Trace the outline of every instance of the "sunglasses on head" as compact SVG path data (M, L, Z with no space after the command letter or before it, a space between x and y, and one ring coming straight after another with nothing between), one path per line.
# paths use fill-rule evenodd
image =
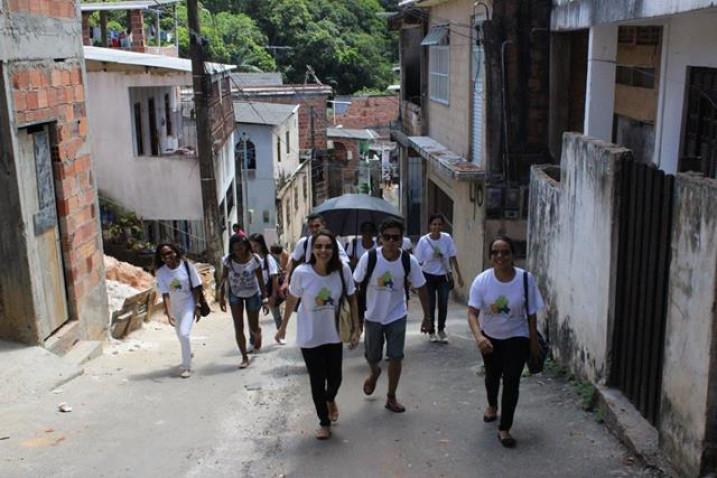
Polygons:
M388 241L399 241L403 238L401 234L387 234L383 233L382 236L383 240Z

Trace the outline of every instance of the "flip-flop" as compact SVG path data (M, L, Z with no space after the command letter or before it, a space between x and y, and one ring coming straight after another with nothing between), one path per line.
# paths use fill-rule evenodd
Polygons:
M238 367L240 369L245 369L249 366L250 362L251 361L247 359L246 361L242 361Z
M330 429L326 430L322 429L324 428L319 428L316 432L316 438L319 440L326 440L330 438L331 437L331 433Z
M337 406L335 402L327 402L327 406L329 409L329 417L330 421L334 423L338 421L339 415L339 411ZM333 403L333 408L328 404Z
M493 422L497 420L497 414L495 415L490 416L486 415L483 415L483 421L486 423Z
M375 376L372 374L365 380L363 386L363 390L366 395L371 395L374 391L376 387L377 381L381 374L381 370L379 367L378 372Z

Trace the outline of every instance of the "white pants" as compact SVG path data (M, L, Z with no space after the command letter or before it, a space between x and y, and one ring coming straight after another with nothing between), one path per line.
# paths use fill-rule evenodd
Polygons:
M190 335L194 320L194 307L184 307L174 315L176 321L175 330L180 343L181 349L182 360L181 369L191 369L191 354Z

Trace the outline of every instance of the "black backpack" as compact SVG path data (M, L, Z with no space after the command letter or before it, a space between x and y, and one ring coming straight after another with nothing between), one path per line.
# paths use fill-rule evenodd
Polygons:
M364 292L365 292L375 269L377 261L377 249L373 248L368 253L368 261L366 273L364 279L361 283L360 286ZM409 283L408 279L411 267L410 254L402 250L401 251L401 261L404 272L404 288L407 301L409 298Z

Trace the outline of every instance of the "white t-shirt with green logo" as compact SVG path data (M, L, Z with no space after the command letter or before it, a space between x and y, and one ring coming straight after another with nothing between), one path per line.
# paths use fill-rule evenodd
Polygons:
M297 314L297 345L302 348L311 348L326 344L341 343L336 327L336 314L342 290L342 283L338 270L326 276L322 276L315 272L311 264L301 264L294 270L288 292L293 296L301 299ZM342 262L343 273L347 296L355 294L355 287L350 268Z
M480 329L488 336L498 339L507 339L513 337L529 337L529 331L525 307L525 298L523 280L524 269L515 267L516 274L513 280L509 282L500 282L495 276L493 268L484 271L475 278L470 289L469 306L479 310ZM544 302L532 274L528 274L528 288L530 315L536 314L540 310L544 308Z
M449 234L442 232L440 238L436 240L431 239L429 234L422 236L419 240L414 252L415 255L421 265L424 272L435 275L444 275L448 273L449 258L457 256L455 244L452 238Z
M382 252L383 247L376 248L377 261L366 291L366 307L365 320L385 325L407 316L407 307L405 294L404 281L405 274L400 255L393 262L385 259ZM422 287L426 281L416 257L410 256L411 267L409 273L409 284L416 288ZM367 272L369 254L364 254L359 261L354 272L354 278L357 283L363 282Z

